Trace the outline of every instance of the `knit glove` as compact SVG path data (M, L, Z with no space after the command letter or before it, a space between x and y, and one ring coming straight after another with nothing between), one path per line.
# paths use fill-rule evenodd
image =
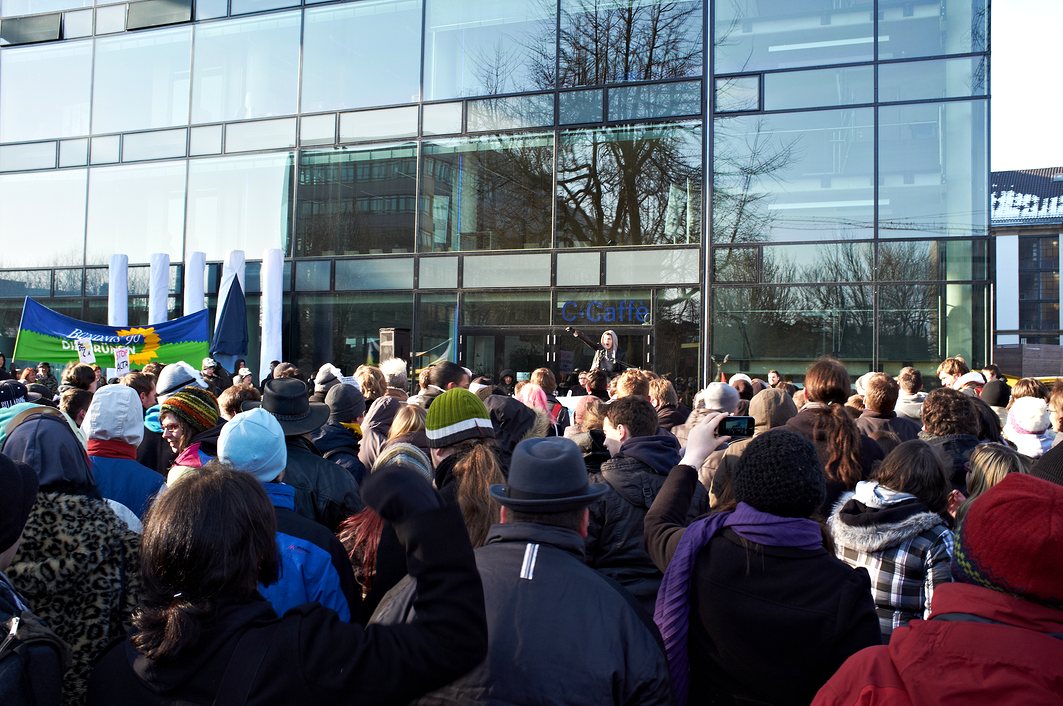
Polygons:
M385 520L392 523L399 523L423 513L442 507L444 502L431 484L423 475L409 468L401 467L384 468L368 476L362 487L362 500L372 508Z
M684 454L680 464L700 469L706 458L721 445L731 437L716 437L716 431L718 426L727 415L722 413L714 413L705 417L690 430Z

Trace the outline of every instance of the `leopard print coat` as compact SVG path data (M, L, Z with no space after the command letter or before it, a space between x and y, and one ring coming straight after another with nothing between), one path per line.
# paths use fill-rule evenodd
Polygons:
M24 529L22 544L7 574L26 602L39 617L43 618L70 647L73 653L73 663L63 680L63 704L83 704L92 664L110 642L127 633L131 611L139 598L139 536L128 529L103 500L65 493L41 492Z

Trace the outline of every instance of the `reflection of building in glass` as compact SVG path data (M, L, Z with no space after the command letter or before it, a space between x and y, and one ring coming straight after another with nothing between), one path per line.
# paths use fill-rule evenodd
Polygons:
M992 226L996 256L995 266L996 288L996 345L1035 344L1063 344L1063 324L1060 317L1060 238L1063 233L1063 167L996 172L992 173Z
M207 304L214 308L219 264L231 248L247 252L248 318L257 322L259 258L266 247L285 251L285 355L307 370L328 359L347 371L378 354L379 328L409 329L417 366L448 356L486 375L546 362L562 372L589 365L591 352L565 331L567 313L598 301L601 311L645 310L645 315L579 322L594 337L608 326L617 329L623 357L694 385L710 374L710 355L731 355L727 370L800 372L818 354L840 354L855 371L915 364L928 371L947 354L984 362L990 353L986 1L982 0L807 0L797 3L726 0L342 0L322 4L290 0L169 3L147 0L83 9L84 0L6 1L0 9L0 215L11 238L30 246L0 248L0 350L10 349L26 293L76 318L106 318L106 264L112 251L128 254L132 264L130 316L134 325L146 310L146 265L156 251L173 261L171 311L180 314L182 262L194 251L205 251L211 271ZM1058 291L1045 264L1058 249L1058 230L1013 242L1039 264L1016 268L1014 325L998 326L1010 336L1058 336Z

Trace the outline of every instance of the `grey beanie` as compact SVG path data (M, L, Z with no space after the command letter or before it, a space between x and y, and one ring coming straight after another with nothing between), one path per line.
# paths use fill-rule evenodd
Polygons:
M729 384L720 382L712 382L704 389L700 395L703 407L708 410L729 413L733 413L737 408L739 401L739 393L737 389Z
M329 417L329 422L352 423L359 417L364 416L366 411L366 401L360 390L354 386L341 384L337 384L331 387L325 397L325 403L329 408L330 412Z
M325 363L318 371L314 379L314 392L318 393L322 393L326 392L336 385L341 383L340 377L343 375L340 370L332 364Z
M159 402L164 401L188 385L194 385L203 389L208 388L200 372L192 368L188 363L182 361L166 365L160 373L156 385L156 391Z
M741 455L733 483L735 498L763 512L785 517L808 518L823 504L826 498L826 486L823 468L815 448L809 440L786 429L774 429L753 438Z

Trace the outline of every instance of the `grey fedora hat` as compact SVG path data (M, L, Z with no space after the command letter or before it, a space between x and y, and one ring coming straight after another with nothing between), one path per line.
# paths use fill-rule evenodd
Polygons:
M584 507L607 492L608 486L604 484L590 484L582 453L572 440L559 437L526 439L515 446L510 464L507 484L497 484L490 487L491 496L503 506L521 511L544 513L562 512Z

